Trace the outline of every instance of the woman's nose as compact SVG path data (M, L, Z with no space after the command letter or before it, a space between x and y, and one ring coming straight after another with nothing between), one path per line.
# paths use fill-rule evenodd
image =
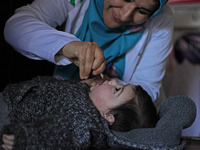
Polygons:
M136 7L135 4L132 4L129 3L125 4L121 10L120 15L120 20L123 22L131 21L133 17L134 11Z

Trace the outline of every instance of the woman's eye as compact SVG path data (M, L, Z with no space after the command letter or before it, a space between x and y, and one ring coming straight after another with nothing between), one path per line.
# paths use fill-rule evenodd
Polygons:
M143 9L138 8L137 11L141 14L145 15L149 13L148 12L143 10Z
M119 91L121 88L115 88L115 92L114 90L115 93Z
M133 0L123 0L126 2L131 2Z

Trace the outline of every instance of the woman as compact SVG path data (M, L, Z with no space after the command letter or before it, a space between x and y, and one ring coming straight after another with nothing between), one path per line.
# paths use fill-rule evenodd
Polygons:
M162 80L164 76L166 60L172 48L172 41L173 27L171 11L167 6L163 7L168 0L91 0L77 0L73 1L69 0L35 0L32 4L21 8L17 9L15 15L8 20L5 27L5 39L19 52L29 58L39 60L45 59L57 65L63 65L57 68L56 72L56 76L65 79L74 78L79 79L79 74L81 79L86 79L90 77L90 74L96 75L103 72L112 77L117 77L126 82L136 85L141 85L148 93L154 101L158 98ZM63 23L65 21L65 32L54 29Z

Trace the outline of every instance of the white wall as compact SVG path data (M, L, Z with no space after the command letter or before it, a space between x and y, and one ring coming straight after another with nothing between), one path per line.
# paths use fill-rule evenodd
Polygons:
M166 75L163 82L164 89L166 97L178 95L184 95L190 97L196 104L198 110L197 111L197 116L195 121L192 126L188 128L183 130L183 136L191 136L200 137L200 64L195 65L186 60L181 64L178 64L174 59L170 60L169 58ZM190 32L195 32L200 31L200 3L197 3L193 4L182 4L170 5L174 13L174 22L175 26L174 33L174 42L178 38L185 33Z

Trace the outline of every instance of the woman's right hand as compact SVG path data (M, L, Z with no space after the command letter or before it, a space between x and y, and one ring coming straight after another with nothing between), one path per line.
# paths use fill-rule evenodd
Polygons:
M59 54L61 54L70 59L75 65L79 66L79 68L80 72L79 72L81 80L82 79L88 79L91 72L93 75L97 75L103 72L106 66L106 60L103 53L102 49L100 48L96 42L88 42L76 41L72 41L65 45L58 53Z

